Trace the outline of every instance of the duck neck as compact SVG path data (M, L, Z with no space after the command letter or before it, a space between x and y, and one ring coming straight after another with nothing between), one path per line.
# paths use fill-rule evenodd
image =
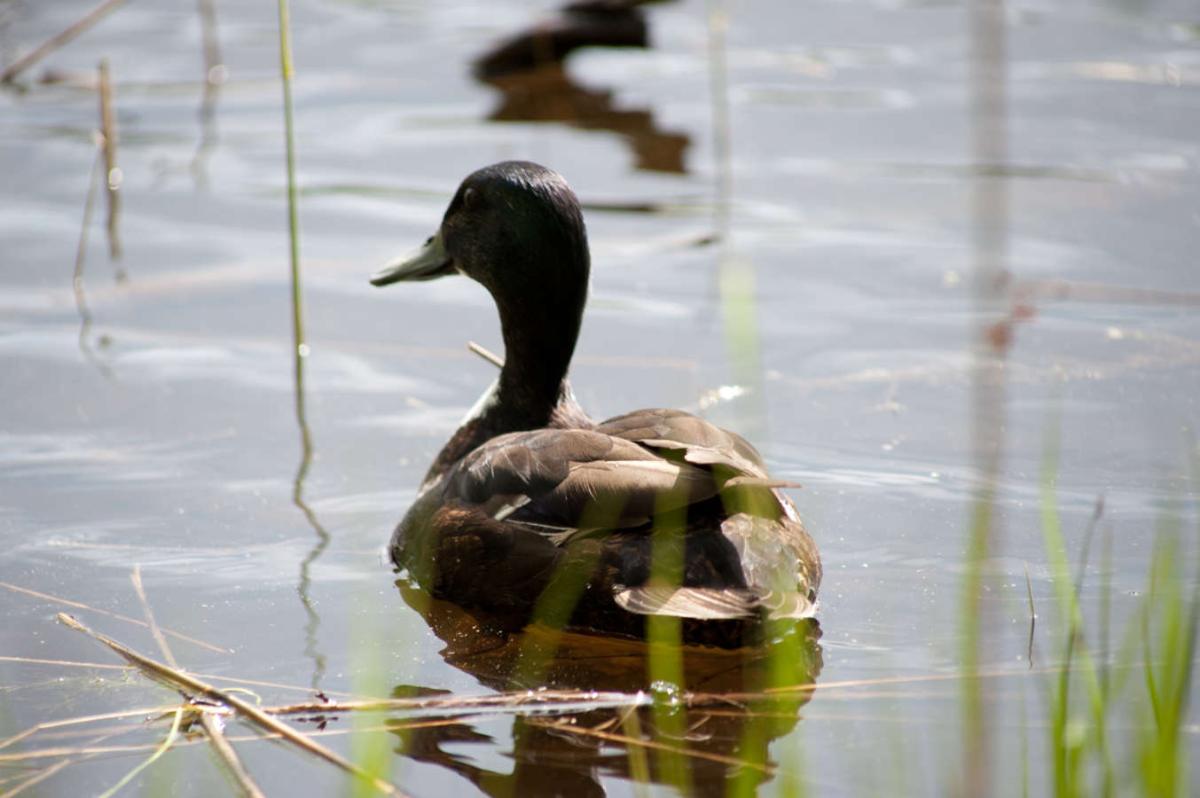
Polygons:
M582 317L583 297L574 302L564 302L560 296L559 301L510 303L498 301L505 348L505 362L499 378L495 404L491 410L497 424L509 430L532 429L548 425L555 409L569 393L566 378L578 336Z

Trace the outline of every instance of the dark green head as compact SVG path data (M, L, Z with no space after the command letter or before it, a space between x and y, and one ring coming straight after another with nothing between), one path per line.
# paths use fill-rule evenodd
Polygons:
M489 166L472 173L462 182L445 213L440 228L416 253L389 263L372 277L371 283L380 287L394 282L428 280L459 271L486 286L500 304L518 301L518 294L534 294L551 303L582 303L586 293L590 264L584 223L577 198L560 174L532 162L508 161Z
M395 282L429 280L459 271L482 284L492 295L498 307L505 344L505 363L499 383L501 412L540 424L568 392L564 382L579 332L588 288L590 261L582 213L575 194L559 174L532 162L508 161L483 168L466 177L454 195L438 230L416 253L389 263L370 279L377 287Z

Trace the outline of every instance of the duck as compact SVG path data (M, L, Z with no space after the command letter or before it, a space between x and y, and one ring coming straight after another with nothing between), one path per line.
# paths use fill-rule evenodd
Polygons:
M497 306L505 351L500 372L434 459L388 545L391 562L422 589L504 629L517 630L537 620L587 633L644 638L651 618L676 618L682 643L730 648L752 645L771 621L815 620L822 569L818 549L785 489L792 484L771 478L759 452L741 436L679 409L641 409L595 422L577 402L567 376L582 324L590 280L590 254L581 204L565 179L552 169L527 161L505 161L471 172L456 190L435 233L411 254L390 261L370 277L372 285L427 281L461 273L487 289Z

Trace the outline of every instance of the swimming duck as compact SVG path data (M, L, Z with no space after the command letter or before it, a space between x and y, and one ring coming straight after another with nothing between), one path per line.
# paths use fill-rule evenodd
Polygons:
M643 637L647 615L677 616L685 642L732 647L747 643L764 618L813 618L822 568L817 549L780 482L771 479L758 452L740 436L680 410L646 408L596 423L579 406L566 379L585 307L591 261L581 209L575 194L558 173L534 163L509 160L469 174L454 194L438 230L414 254L388 263L370 279L374 285L429 280L461 272L489 290L499 310L505 353L500 374L432 462L413 504L392 535L389 556L423 588L507 628L518 628L534 618L556 618L579 630Z

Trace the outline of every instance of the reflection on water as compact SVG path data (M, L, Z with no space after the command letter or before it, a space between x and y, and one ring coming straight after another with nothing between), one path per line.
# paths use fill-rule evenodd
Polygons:
M610 130L622 136L633 150L638 169L679 173L685 172L684 156L691 140L686 134L659 129L649 108L618 109L611 91L588 89L574 82L562 63L570 52L585 46L648 47L647 24L637 0L592 0L568 4L554 17L539 22L505 40L475 61L473 70L476 78L502 92L500 102L487 118L496 121L562 122L586 130Z
M321 619L311 595L311 568L330 545L331 537L303 496L304 483L312 462L312 451L306 421L301 418L302 437L305 442L300 465L295 475L292 498L294 504L302 513L318 539L301 562L297 590L306 618L304 629L305 639L304 654L312 660L313 670L310 684L314 690L319 689L327 667L326 657L318 647L318 635Z
M83 357L107 377L111 377L111 371L107 364L98 358L91 345L90 336L93 319L87 302L84 284L84 274L89 234L94 207L96 190L101 162L101 153L97 150L92 169L90 173L74 267L72 286L77 311L80 321L78 340L78 345Z
M399 730L401 752L408 758L439 765L461 776L490 796L606 794L600 779L612 777L678 785L676 769L681 767L694 795L724 795L731 768L738 768L754 787L771 779L777 768L767 749L771 742L795 729L801 708L811 699L822 665L819 625L808 621L784 631L766 648L729 650L684 647L684 694L647 682L648 645L636 640L556 631L535 625L516 635L490 629L487 622L450 603L437 600L403 580L397 585L405 602L420 614L445 647L439 652L445 662L493 690L560 689L647 694L656 698L645 706L597 709L560 715L515 715L512 726L511 772L497 772L476 764L479 759L446 750L452 745L477 744L483 748L496 745L494 740L465 721ZM539 662L536 679L525 680L530 660Z
M226 71L221 52L218 34L215 0L198 0L198 10L201 22L204 62L204 77L201 103L197 113L200 124L200 136L190 164L190 169L197 186L203 188L207 187L207 163L217 144L218 138L216 119L217 102L221 86L226 79Z

